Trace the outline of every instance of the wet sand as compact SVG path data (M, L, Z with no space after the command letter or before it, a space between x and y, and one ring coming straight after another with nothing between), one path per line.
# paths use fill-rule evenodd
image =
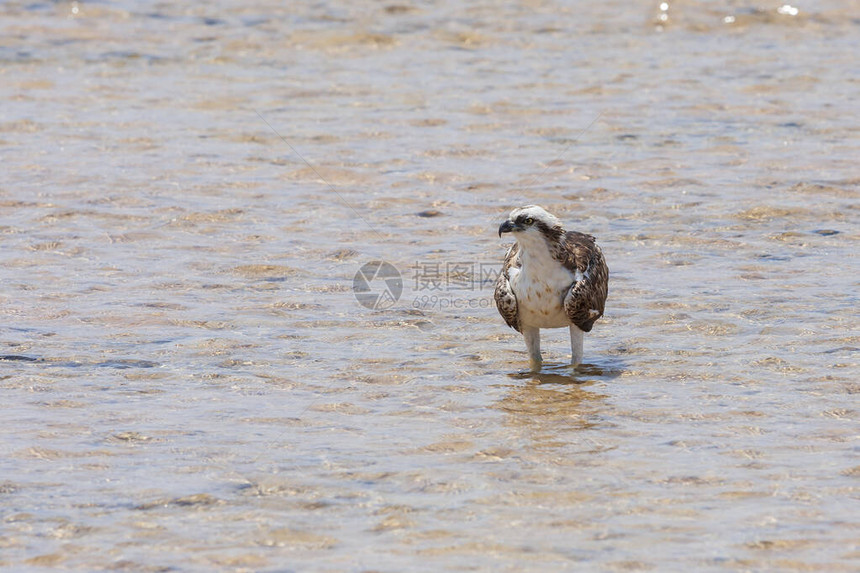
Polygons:
M213 4L6 3L0 25L0 388L4 426L0 447L0 568L12 570L229 571L856 571L859 564L857 431L860 192L856 69L858 5L854 1L783 2L557 3L283 3L226 1ZM492 280L508 244L495 231L512 206L541 203L573 229L596 235L612 271L607 313L585 340L585 367L570 369L566 330L544 331L544 370L529 374L524 344L492 308ZM358 269L382 259L400 271L403 289L395 304L367 310L352 292Z

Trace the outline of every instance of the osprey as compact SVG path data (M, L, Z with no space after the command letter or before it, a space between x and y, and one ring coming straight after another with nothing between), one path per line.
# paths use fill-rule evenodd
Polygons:
M567 232L557 218L539 206L532 205L514 209L499 228L499 237L504 233L512 233L516 242L507 251L501 272L496 282L494 296L499 312L509 326L523 334L529 355L531 370L539 370L542 362L540 350L540 329L569 327L571 343L571 364L576 365L582 362L584 333L591 331L595 321L603 315L608 289L609 271L600 248L596 244L593 236L577 232Z

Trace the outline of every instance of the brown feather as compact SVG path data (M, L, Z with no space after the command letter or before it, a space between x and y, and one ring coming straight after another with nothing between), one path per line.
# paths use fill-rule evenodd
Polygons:
M582 279L573 283L564 299L564 309L572 323L585 332L590 332L595 321L603 315L608 291L609 271L601 250L596 244L593 236L575 232L567 232L561 240L551 247L553 257L572 272L580 271Z
M518 306L517 300L509 282L508 272L511 267L518 268L521 266L519 258L519 246L515 242L509 249L505 257L501 271L495 285L494 297L498 311L508 325L510 327L520 332Z

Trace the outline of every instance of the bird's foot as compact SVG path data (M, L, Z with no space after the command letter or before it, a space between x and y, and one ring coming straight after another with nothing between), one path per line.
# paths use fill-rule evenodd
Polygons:
M542 366L542 360L539 356L537 359L530 357L529 362L529 366L531 371L536 372L541 370Z

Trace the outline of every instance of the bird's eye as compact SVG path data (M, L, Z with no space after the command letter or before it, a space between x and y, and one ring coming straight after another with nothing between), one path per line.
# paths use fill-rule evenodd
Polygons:
M531 225L534 223L534 219L530 217L524 220L524 224L527 225Z

